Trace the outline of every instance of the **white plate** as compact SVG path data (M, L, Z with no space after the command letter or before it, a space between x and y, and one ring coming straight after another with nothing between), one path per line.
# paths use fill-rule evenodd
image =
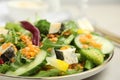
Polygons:
M0 80L79 80L87 78L94 75L98 73L104 69L105 69L105 68L108 64L108 62L109 64L114 54L114 50L109 56L104 62L104 63L90 70L83 72L75 74L63 76L55 77L47 77L33 78L28 77L14 76L16 77L12 76L8 76L3 74L0 75Z

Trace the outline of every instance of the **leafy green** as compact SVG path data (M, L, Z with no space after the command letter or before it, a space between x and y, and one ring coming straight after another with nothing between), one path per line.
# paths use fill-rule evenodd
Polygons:
M65 75L69 75L82 72L84 70L80 69L79 70L73 69L68 69L67 71L62 73L63 74L59 74L62 76Z
M6 63L2 64L0 66L0 73L5 73L10 69L10 65L9 65Z
M17 52L17 55L15 57L15 62L11 64L11 70L14 71L18 68L24 64L21 62L21 53L19 52Z
M63 72L57 69L49 69L51 70L44 71L40 71L35 75L32 77L47 77L58 76L69 75L77 73L79 73L83 70L70 69L69 69L65 72Z
M50 23L46 20L39 20L36 24L35 26L38 28L41 33L42 34L46 34L44 35L48 34L50 26Z
M88 70L93 68L95 66L92 61L88 60L86 60L85 65L85 69L89 69Z
M10 30L7 35L3 36L5 37L5 42L10 42L16 44L19 38L16 33L15 30Z
M41 71L32 77L47 77L58 76L61 71L57 69L51 69L47 71Z
M65 44L60 43L62 42L58 42L54 43L52 42L47 38L45 38L42 43L43 43L42 47L41 48L45 50L49 48L53 48L54 47L58 48L64 45Z
M67 29L68 30L72 30L70 31L74 34L75 33L76 34L78 28L76 23L74 22L76 21L69 21L65 23L64 22L65 30Z
M62 35L58 37L58 39L57 43L62 44L66 45L64 44L68 45L72 42L75 36L72 34L67 37L63 36Z
M17 52L17 54L15 58L16 61L14 63L18 65L22 65L23 63L21 61L21 53L19 52Z
M31 60L24 57L20 52L21 51L18 51L15 57L15 62L11 64L11 70L14 71L23 65L31 62L32 60L31 58Z
M5 42L4 38L5 38L4 34L0 34L0 46Z
M9 42L14 43L12 44L16 45L17 49L20 49L25 47L26 45L21 41L20 37L21 36L14 31L16 30L10 30L7 35L4 35L4 38L6 43Z
M74 74L80 72L80 71L74 69L71 69L67 70L65 74L68 75Z
M6 22L5 28L9 30L15 30L17 32L23 32L24 30L20 25L19 23L8 22L7 24Z

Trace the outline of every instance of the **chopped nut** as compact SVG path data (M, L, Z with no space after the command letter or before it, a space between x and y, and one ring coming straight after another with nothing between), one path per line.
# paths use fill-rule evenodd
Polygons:
M72 31L68 30L67 31L63 33L63 35L68 36L72 33L70 32Z
M79 69L83 69L83 66L80 64L75 64L77 63L69 65L69 69L74 69L78 70Z
M50 41L55 42L57 42L58 38L56 37L52 38L50 38Z

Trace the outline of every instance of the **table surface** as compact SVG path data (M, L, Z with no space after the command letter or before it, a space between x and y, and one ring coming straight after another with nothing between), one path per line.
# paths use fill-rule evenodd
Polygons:
M97 22L100 26L102 28L108 30L113 33L117 35L118 36L120 36L120 4L112 4L108 5L89 5L88 9L87 7L86 16L91 19L92 19ZM120 48L116 47L114 53L115 53L111 61L107 67L101 72L93 76L86 79L83 80L119 80L120 78L120 68L119 70L120 66ZM64 9L70 9L70 10L73 14L73 16L78 17L79 14L77 13L80 13L80 9L78 7L70 5L66 6L64 6ZM4 6L0 5L0 11L3 11L3 14L1 12L0 15L1 18L4 13L5 15L7 12L7 10L4 10L3 6L6 7L3 5ZM1 21L4 19L0 18L0 22Z

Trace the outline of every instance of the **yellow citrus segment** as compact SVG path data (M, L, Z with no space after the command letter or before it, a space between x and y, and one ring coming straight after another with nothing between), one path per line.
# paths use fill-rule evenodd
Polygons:
M58 59L47 57L47 62L52 66L62 71L66 71L68 69L69 65L69 64L64 61Z
M66 71L67 70L69 66L68 63L67 63L64 61L57 59L57 63L56 68L57 68L62 71Z
M79 34L89 34L90 32L88 30L78 29L77 32Z

